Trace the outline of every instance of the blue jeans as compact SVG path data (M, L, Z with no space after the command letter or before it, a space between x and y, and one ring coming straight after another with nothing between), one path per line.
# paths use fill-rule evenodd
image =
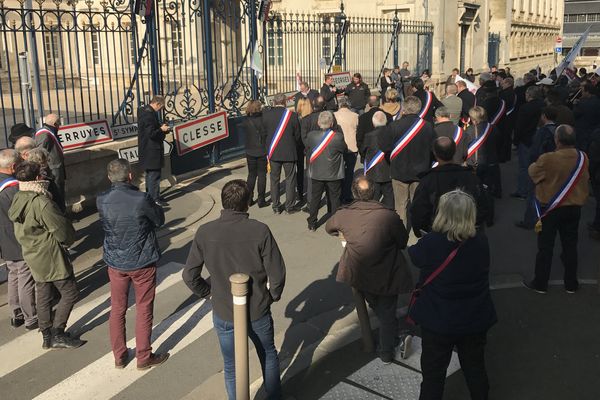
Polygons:
M528 168L530 164L530 147L523 144L519 143L517 147L518 157L518 175L517 188L516 192L523 197L527 196L529 181Z
M270 312L259 319L251 322L248 327L248 334L256 349L258 357L260 361L264 382L264 386L269 400L279 400L281 396L280 368L278 354L274 344L274 335L273 322ZM225 385L229 400L236 400L235 379L235 368L234 335L233 322L222 320L213 312L213 319L214 327L217 333L224 362L224 371Z

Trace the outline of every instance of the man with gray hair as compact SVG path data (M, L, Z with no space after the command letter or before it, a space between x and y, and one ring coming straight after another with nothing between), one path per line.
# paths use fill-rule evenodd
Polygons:
M36 146L35 141L32 137L25 136L23 137L18 138L15 144L15 149L18 153L21 158L26 160L28 157L28 152L35 148Z
M465 137L463 129L451 120L447 107L440 107L435 111L436 121L434 129L437 137L446 137L454 141L456 145L456 151L452 161L458 165L462 165L466 159L468 151L469 140Z
M10 324L14 329L24 324L27 330L33 330L38 328L35 298L35 283L28 265L23 259L21 247L15 236L13 223L8 216L8 211L15 195L18 191L18 182L14 177L15 166L19 159L17 151L10 149L0 150L0 258L6 261L8 272L8 302L11 312Z
M344 140L343 134L332 129L334 125L334 115L329 111L325 111L319 114L318 123L320 130L309 132L306 139L305 145L309 158L308 175L312 183L312 188L309 217L307 218L309 230L315 231L317 227L317 216L323 191L326 191L328 202L331 206L331 215L335 214L340 204L341 187L344 176L344 161L343 157L348 148Z
M131 184L132 176L129 161L122 159L117 159L110 162L107 167L108 177L112 184L110 189L97 197L97 205L99 216L105 235L103 247L103 258L108 267L111 291L111 308L109 320L110 339L115 360L115 368L124 368L129 360L125 330L125 316L128 306L129 285L133 284L136 303L136 347L137 369L142 370L161 364L168 358L169 354L153 354L150 343L153 317L153 307L156 284L156 264L161 254L155 231L164 223L164 213L162 209L148 193L144 194Z
M62 198L65 199L65 188L66 172L64 162L63 146L59 138L58 133L61 123L60 117L56 114L52 113L45 117L43 126L35 132L35 143L36 147L41 147L47 150L49 154L48 161L48 167L49 167Z
M373 187L374 193L373 200L380 201L388 208L394 209L394 195L391 181L390 168L390 163L381 150L378 145L379 137L384 134L385 128L388 122L388 116L382 111L377 111L372 118L372 123L375 129L366 134L360 150L364 158L364 170L365 174L373 183Z
M456 84L452 83L446 85L446 98L442 99L442 103L449 113L449 117L453 124L457 125L460 119L463 104L461 99L457 95L458 90Z

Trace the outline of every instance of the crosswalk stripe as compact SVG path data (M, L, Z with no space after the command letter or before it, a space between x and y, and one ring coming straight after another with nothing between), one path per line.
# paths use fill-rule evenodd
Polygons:
M3 360L0 364L0 378L41 356L46 353L41 347L42 338L40 333L36 331L31 331L23 334L0 347L0 352ZM110 293L108 293L74 308L69 319L69 324L73 326L79 326L82 318L97 308L101 308L89 321L85 323L87 325L96 319L101 317L110 310ZM155 293L159 293L182 281L179 271L183 268L182 264L171 262L162 266L157 269L157 282L159 282ZM134 302L132 293L133 288L130 289L130 299L129 308Z

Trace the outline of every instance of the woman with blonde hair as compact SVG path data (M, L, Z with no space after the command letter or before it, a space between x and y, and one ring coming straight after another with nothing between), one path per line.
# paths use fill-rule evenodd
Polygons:
M420 239L418 243L407 249L413 265L420 269L420 278L409 311L409 317L421 326L422 349L421 364L423 379L421 386L420 400L442 400L447 369L455 346L472 400L488 399L489 386L484 355L487 332L497 319L489 288L489 277L490 255L488 241L484 234L476 232L476 205L472 196L458 189L441 196L431 232Z
M312 106L310 100L307 98L303 98L299 100L297 104L296 111L300 119L301 119L311 114L313 110L312 111Z
M401 115L401 104L397 100L399 95L397 89L391 88L385 93L385 102L381 108L381 110L390 115L394 121L395 120L399 119Z

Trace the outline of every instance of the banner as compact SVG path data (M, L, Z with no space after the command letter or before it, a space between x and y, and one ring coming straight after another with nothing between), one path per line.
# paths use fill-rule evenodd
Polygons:
M259 50L260 46L256 43L252 54L251 63L251 69L254 70L257 79L261 79L263 75L263 65L262 56Z
M579 54L583 46L586 41L590 31L591 25L590 25L580 38L577 41L572 48L559 65L556 69L556 75L558 79L562 75L566 68L570 66L575 59Z

